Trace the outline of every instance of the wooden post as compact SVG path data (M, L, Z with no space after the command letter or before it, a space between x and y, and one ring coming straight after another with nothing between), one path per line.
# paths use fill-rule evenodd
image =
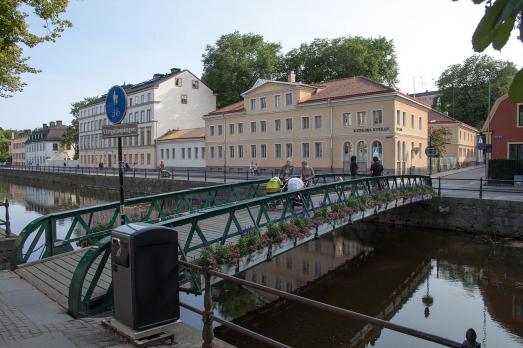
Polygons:
M202 348L213 348L213 343L214 335L212 323L213 310L212 309L213 305L212 300L211 286L209 268L205 266L204 271L205 290L204 299L204 313L202 319L204 324L202 331L202 340L203 338Z

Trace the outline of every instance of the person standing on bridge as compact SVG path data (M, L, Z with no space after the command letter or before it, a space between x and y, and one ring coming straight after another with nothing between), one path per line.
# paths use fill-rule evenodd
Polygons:
M301 176L301 178L305 186L307 187L312 185L314 177L315 177L315 173L313 168L309 166L307 161L302 161Z
M163 161L161 161L159 168L160 166L160 170L163 170L165 167L165 165Z
M280 179L282 180L284 184L293 176L295 175L295 168L292 164L292 158L288 157L285 165L281 167L279 174Z
M372 177L382 176L383 170L384 169L382 164L380 162L379 158L375 156L374 158L373 156L373 162L370 169L370 173Z
M358 165L356 161L357 157L353 155L350 159L350 167L351 179L356 179L358 174Z

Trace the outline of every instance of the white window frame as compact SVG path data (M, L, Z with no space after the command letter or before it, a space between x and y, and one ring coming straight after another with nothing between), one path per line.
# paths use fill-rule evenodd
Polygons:
M314 129L322 129L323 127L323 115L315 115L314 118ZM320 121L320 127L317 127L317 124L316 120L319 119Z
M256 98L251 98L250 101L250 110L252 111L256 111Z
M266 109L267 107L267 98L265 97L260 97L260 109Z
M312 129L310 127L310 117L308 116L302 116L301 119L301 130L308 130ZM307 121L307 126L305 129L304 123L306 119Z
M260 132L262 133L266 133L267 131L267 121L263 120L260 120ZM264 127L262 126L263 124L264 126Z
M280 132L281 130L281 119L275 119L274 122L274 131L276 132ZM279 122L279 128L277 125Z
M384 122L383 109L376 109L372 111L372 122L373 126L383 126ZM376 112L380 112L381 116L381 122L379 123L375 123L374 114Z
M257 157L257 145L255 144L250 144L249 147L249 151L250 159L256 159ZM253 150L254 148L254 152Z
M238 145L238 149L237 150L238 154L238 158L240 159L243 158L243 145Z
M282 144L280 143L276 143L278 144L274 144L274 158L277 159L281 159L282 157ZM278 154L277 147L279 146L279 157Z
M292 93L286 93L285 95L285 99L286 107L291 106L289 105L293 105L293 97ZM288 96L290 96L290 102L289 104L289 100Z
M267 158L267 144L260 144L260 158L265 159Z
M276 109L280 109L281 107L281 94L280 96L279 94L274 96L274 108Z
M310 157L310 143L306 142L302 142L304 143L301 143L301 158L304 159L309 159ZM306 144L307 146L308 153L306 157L305 152L305 150L304 152L305 146Z
M241 123L238 123L237 128L238 130L238 134L243 134L243 122L239 122Z
M291 117L285 119L285 123L286 127L285 127L287 131L292 131L293 129L293 118ZM288 120L290 120L290 128L288 127L289 123Z
M314 142L314 158L317 159L322 159L323 157L323 142ZM320 150L318 155L318 149L317 145L319 144L320 146L319 148Z
M356 119L357 117L356 123L357 121L357 127L363 127L368 126L368 122L367 111L358 111L356 114ZM364 124L360 123L360 114L362 114L364 115L365 122Z

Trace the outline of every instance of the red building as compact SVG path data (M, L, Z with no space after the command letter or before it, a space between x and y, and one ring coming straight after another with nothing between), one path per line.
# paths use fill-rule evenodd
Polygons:
M496 100L496 101L482 129L483 133L485 133L487 138L487 144L492 144L492 151L490 159L498 159L523 160L523 103L516 104L511 101L507 94Z

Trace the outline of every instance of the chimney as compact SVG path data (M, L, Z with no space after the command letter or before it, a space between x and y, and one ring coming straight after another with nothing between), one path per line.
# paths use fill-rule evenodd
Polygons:
M294 71L290 71L290 73L288 75L288 82L293 83L297 82L296 81L296 75Z
M153 79L157 79L163 77L163 74L157 73L156 72L153 76Z
M54 121L50 121L49 125L51 129L52 128L56 126L54 125L56 125Z
M45 123L41 126L45 129L48 128L47 124Z
M61 126L62 125L62 121L61 120L57 120L56 122L56 126Z
M172 74L180 72L180 69L178 68L171 68L170 70Z

